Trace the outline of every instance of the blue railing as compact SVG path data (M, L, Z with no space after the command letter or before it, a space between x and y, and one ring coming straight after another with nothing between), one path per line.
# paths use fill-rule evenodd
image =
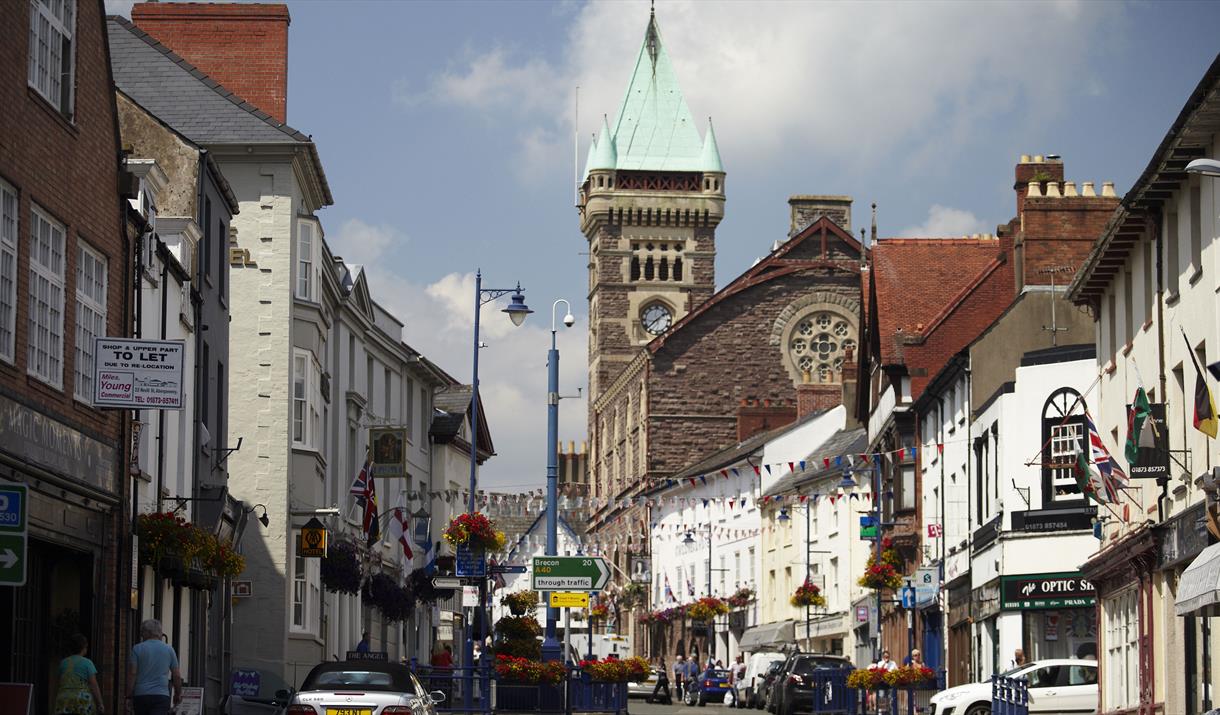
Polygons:
M991 680L992 684L992 700L991 711L992 715L1029 715L1029 704L1028 681L1024 678L1011 678L998 675L993 675Z
M428 691L441 691L445 697L436 707L437 713L462 713L468 715L485 715L492 711L493 674L489 662L474 666L437 667L418 664L412 661L411 668Z
M884 713L888 715L913 715L930 710L929 702L932 695L946 688L946 669L938 670L935 680L927 681L916 686L899 688L883 688L869 692L866 698L862 693L859 697L859 712L869 715L876 713Z
M569 668L565 682L554 684L530 684L504 681L496 677L489 660L475 667L434 667L412 663L412 669L428 691L441 691L446 697L435 706L438 713L459 715L488 715L493 712L572 714L576 713L604 713L610 715L627 715L628 688L626 683L595 682L579 668Z
M567 682L568 692L568 713L626 713L627 709L628 688L627 683L594 682L587 674L578 669L572 669Z
M856 712L858 695L857 690L847 687L847 678L852 669L844 668L833 670L815 670L807 677L812 691L810 707L812 713L820 715L851 715Z

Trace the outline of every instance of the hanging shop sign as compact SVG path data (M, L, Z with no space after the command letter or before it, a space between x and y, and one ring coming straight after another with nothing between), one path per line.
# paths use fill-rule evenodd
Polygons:
M1206 508L1204 502L1198 502L1167 521L1158 528L1162 530L1157 567L1161 569L1171 568L1193 559L1209 545L1209 537Z
M297 547L297 555L304 558L321 558L327 555L327 531L324 525L316 518L312 518L301 530Z
M1079 573L1061 573L1001 576L1000 593L1000 610L1027 610L1090 607L1096 604L1096 592L1093 584Z
M1169 436L1165 418L1166 412L1165 403L1150 403L1151 417L1145 420L1139 435L1137 458L1134 464L1128 465L1131 478L1159 478L1171 476L1170 463ZM1128 415L1131 411L1131 405L1127 405Z
M178 340L138 340L100 337L95 339L94 389L93 402L94 406L139 409L178 410L183 408L184 381L186 377L184 366L185 342Z
M630 555L630 569L632 582L650 584L652 580L651 567L651 557L642 555Z
M1054 509L1014 511L1011 516L1013 531L1029 532L1034 533L1090 529L1097 514L1097 506L1089 506L1063 509Z
M369 429L369 452L371 456L371 465L370 469L372 476L380 478L401 478L406 477L406 429L400 427L380 428L374 427Z

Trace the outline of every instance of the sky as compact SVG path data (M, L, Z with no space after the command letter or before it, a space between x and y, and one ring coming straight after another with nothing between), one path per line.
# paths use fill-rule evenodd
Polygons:
M481 390L498 455L482 469L480 486L508 491L540 489L546 482L546 358L553 301L569 299L578 323L568 331L559 320L562 395L575 395L586 383L587 248L574 206L574 137L578 135L580 166L603 113L615 117L642 41L650 10L647 0L428 2L290 1L288 123L316 140L336 204L319 213L332 252L367 267L373 297L406 321L404 339L464 383L471 379L474 272L482 268L486 288L523 287L534 316L515 329L495 304L482 308ZM713 120L726 173L726 215L717 232L716 285L726 285L788 233L788 195L850 194L855 232L869 224L869 204L876 202L879 236L950 236L993 231L1014 215L1013 169L1020 154L1061 154L1069 181L1114 181L1120 196L1135 180L1219 50L1220 2L1025 2L865 3L657 0L660 31L693 116ZM560 442L584 440L586 402L576 398L560 402ZM127 15L132 2L106 0L108 11Z

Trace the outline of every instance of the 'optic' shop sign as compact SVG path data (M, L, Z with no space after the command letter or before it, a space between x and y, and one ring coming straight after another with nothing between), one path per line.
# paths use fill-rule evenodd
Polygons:
M1001 576L1001 610L1053 609L1064 608L1091 607L1096 604L1096 593L1093 584L1078 573L1056 573L1009 576Z

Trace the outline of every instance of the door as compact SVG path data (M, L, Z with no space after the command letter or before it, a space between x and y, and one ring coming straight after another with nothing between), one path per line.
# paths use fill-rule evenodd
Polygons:
M1060 683L1057 689L1056 711L1075 713L1094 713L1098 705L1098 675L1096 663L1076 665L1067 665L1060 667Z
M1033 669L1025 674L1029 685L1029 712L1059 713L1063 711L1059 700L1060 678L1061 665L1047 665Z

